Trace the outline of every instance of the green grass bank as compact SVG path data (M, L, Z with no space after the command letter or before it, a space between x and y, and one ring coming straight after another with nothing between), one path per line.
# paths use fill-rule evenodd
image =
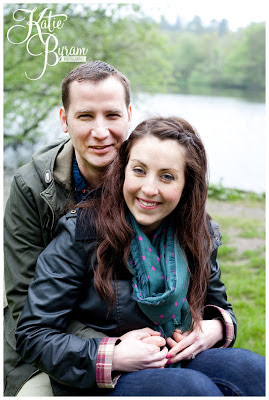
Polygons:
M238 324L238 330L237 339L234 347L240 347L248 349L265 356L265 242L265 196L214 186L209 191L209 196L207 205L207 209L212 218L219 223L222 236L222 246L219 247L218 258L222 273L221 279L225 284L228 296L228 301L232 303Z

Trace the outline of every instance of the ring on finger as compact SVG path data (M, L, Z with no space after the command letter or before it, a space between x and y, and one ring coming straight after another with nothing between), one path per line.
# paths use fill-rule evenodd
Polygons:
M191 359L195 359L195 356L193 352L191 355Z

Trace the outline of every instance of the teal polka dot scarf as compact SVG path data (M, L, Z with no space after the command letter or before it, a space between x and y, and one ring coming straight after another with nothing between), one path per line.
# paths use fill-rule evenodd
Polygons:
M142 311L149 319L153 321L156 330L160 331L165 338L171 337L176 327L186 332L190 327L191 323L191 315L189 305L186 298L190 279L190 274L186 257L183 250L176 240L172 226L168 221L162 223L156 231L151 241L141 229L132 214L129 213L128 218L135 233L131 243L131 247L130 256L128 261L130 269L133 275L132 283L133 287L133 297L137 302Z

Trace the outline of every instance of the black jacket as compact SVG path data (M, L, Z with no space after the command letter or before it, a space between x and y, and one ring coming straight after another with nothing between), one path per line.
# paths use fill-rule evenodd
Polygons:
M153 324L142 312L137 304L132 298L131 275L121 263L119 263L117 278L113 283L116 293L116 300L112 312L108 314L108 305L101 300L94 287L93 280L93 267L96 263L96 245L95 232L93 227L85 233L81 229L77 210L72 210L58 222L57 236L48 246L40 256L37 263L35 279L29 288L28 297L16 331L17 349L23 359L52 376L57 382L80 389L96 388L96 374L95 367L98 348L102 339L98 336L85 340L73 335L64 333L71 319L75 319L80 321L91 328L108 336L117 337L131 330L146 327L154 328ZM230 303L228 303L224 284L220 280L220 269L216 259L217 249L221 242L217 224L212 220L211 224L213 251L210 262L211 268L211 274L206 303L218 306L228 311L236 329L236 320ZM207 311L206 319L214 318L214 308L209 307Z

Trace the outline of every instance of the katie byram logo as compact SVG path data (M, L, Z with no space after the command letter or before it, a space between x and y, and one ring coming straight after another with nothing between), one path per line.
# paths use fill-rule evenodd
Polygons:
M62 29L67 19L67 15L63 14L53 14L51 10L48 12L49 8L45 8L35 20L35 15L36 7L31 10L23 9L17 9L13 14L13 19L17 23L8 29L7 38L9 42L15 45L21 45L25 43L26 50L32 57L37 57L42 61L43 69L38 77L30 77L25 70L26 77L31 80L36 80L41 78L44 74L48 66L52 67L56 65L60 62L86 62L86 56L88 52L88 49L76 47L59 46L58 40L56 36L57 31ZM20 38L18 42L18 37Z

